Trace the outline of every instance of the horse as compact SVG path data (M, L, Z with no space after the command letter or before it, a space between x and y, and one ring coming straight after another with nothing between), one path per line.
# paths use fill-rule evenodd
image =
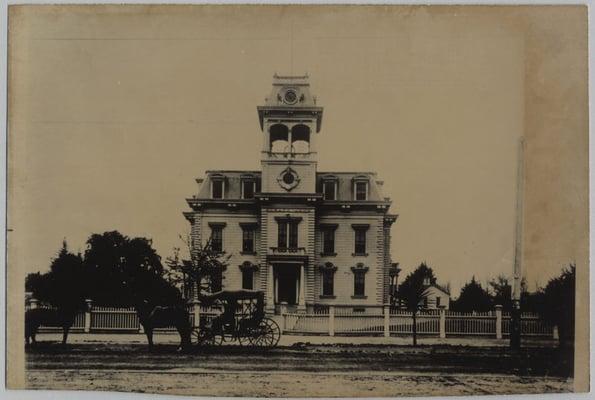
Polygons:
M187 312L183 306L156 306L152 307L146 300L142 303L136 305L137 314L148 340L149 351L153 350L153 332L155 328L163 328L175 326L180 336L181 341L178 350L185 350L189 348L191 340L191 328Z
M25 314L25 336L26 346L29 346L30 343L35 346L36 342L36 335L38 332L40 326L57 327L61 327L63 331L62 345L66 344L69 331L79 310L59 308L37 308L33 309L27 310Z

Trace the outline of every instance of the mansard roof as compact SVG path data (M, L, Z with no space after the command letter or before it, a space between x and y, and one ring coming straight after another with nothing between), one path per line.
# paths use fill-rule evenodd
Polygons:
M333 172L317 172L317 192L322 193L322 181L330 179L337 182L337 202L348 201L353 201L353 182L356 180L367 180L369 184L368 202L383 202L389 200L383 197L381 189L382 185L382 181L377 180L377 174L374 172ZM194 199L211 199L211 181L215 179L223 179L225 182L225 199L241 199L241 180L253 178L256 183L256 191L260 190L260 182L261 172L250 170L208 170L204 179L198 179L197 181L200 185L198 192Z

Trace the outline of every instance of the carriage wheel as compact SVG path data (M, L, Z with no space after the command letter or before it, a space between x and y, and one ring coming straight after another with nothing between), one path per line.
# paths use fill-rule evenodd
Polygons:
M192 332L192 343L199 345L216 346L221 345L223 340L222 336L217 334L213 334L213 332L209 330L204 330L194 329Z
M252 344L252 335L251 337L249 333L246 335L239 334L238 337L238 341L240 344L240 346L248 346Z
M280 339L281 334L280 329L277 323L271 319L267 318L263 318L259 326L255 329L251 338L251 343L256 346L269 348L273 347L277 345Z

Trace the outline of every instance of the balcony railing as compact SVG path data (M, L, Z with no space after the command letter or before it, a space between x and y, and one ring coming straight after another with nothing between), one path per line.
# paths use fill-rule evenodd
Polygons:
M306 250L304 247L270 247L270 250L269 254L274 255L299 255L303 256L307 255Z

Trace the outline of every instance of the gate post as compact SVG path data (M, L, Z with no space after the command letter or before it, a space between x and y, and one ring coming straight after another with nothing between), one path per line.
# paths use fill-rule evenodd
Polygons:
M85 334L90 332L91 324L91 314L93 303L94 302L90 299L86 299L85 302L86 303L86 307L84 315L84 330Z
M388 305L384 305L383 309L384 317L384 325L383 329L384 333L384 337L390 337L390 308Z
M328 322L329 336L334 336L335 334L335 326L334 322L335 310L333 305L329 305L328 316Z
M439 337L443 339L444 338L446 338L446 328L445 324L446 316L446 311L445 306L440 306L439 325Z
M192 328L196 328L200 326L200 304L198 300L194 300L192 301L192 305L193 321Z
M498 339L502 339L502 305L496 305L495 307L496 321L496 338Z

